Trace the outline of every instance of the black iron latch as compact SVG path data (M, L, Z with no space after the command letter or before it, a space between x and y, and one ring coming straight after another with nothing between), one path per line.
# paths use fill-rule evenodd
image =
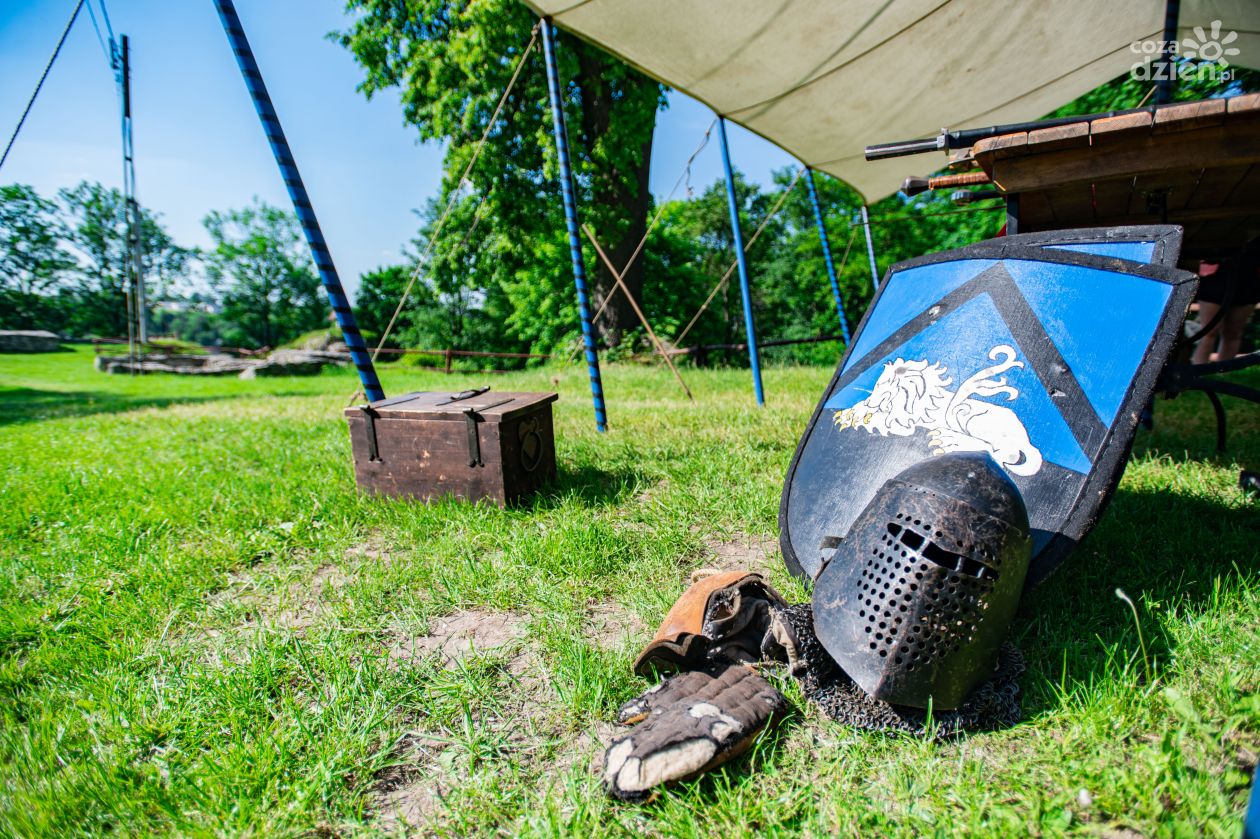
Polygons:
M464 412L466 420L468 451L469 455L469 467L475 467L484 466L481 455L478 429L477 427L480 417L475 410L470 408Z
M379 413L369 405L360 406L365 418L366 435L369 453L369 460L372 462L380 462L381 460L379 453L375 422L379 417Z
M479 412L511 402L514 398L507 398L483 406L466 408L463 412L466 422L469 458L469 467L480 467L484 466L481 454L478 425L484 418ZM483 393L489 388L483 388L479 392Z

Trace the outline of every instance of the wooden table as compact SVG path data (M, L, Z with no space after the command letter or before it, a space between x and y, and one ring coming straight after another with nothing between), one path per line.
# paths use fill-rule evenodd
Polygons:
M968 158L987 173L996 187L1017 205L1018 232L1133 224L1172 223L1184 226L1183 257L1216 259L1236 252L1260 231L1260 93L1163 106L1153 110L997 136L976 142Z

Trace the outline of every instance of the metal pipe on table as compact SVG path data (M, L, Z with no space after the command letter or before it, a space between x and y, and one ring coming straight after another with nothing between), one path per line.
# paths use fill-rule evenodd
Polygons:
M1118 110L1075 116L997 125L981 128L954 130L942 129L938 135L929 138L869 145L865 147L865 159L870 161L937 151L946 151L970 147L977 141L991 137L1091 121L1099 119L1145 112L1154 114L1154 105L1138 108Z

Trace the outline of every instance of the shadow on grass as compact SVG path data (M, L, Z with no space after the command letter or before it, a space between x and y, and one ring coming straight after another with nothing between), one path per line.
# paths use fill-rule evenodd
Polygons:
M1234 506L1171 487L1152 489L1118 489L1097 527L1046 582L1025 597L1013 632L1030 663L1024 679L1026 717L1057 709L1061 703L1052 686L1063 681L1087 684L1117 676L1117 667L1139 650L1131 609L1115 593L1120 588L1137 604L1149 653L1163 666L1173 659L1172 639L1158 629L1158 611L1176 603L1182 612L1198 613L1212 605L1218 578L1255 579L1260 576L1260 554L1255 547L1260 528L1260 507L1253 503Z
M643 486L646 476L639 470L630 467L598 468L591 466L566 466L559 463L557 478L533 498L522 503L523 507L536 510L554 509L569 501L575 500L587 507L614 505L623 502Z
M30 423L51 419L86 416L105 413L119 413L146 408L214 401L233 397L225 395L158 397L139 395L129 395L92 391L60 391L25 388L0 388L0 426Z
M73 353L76 351L74 347L62 341L55 350L46 350L37 352L21 351L6 351L0 350L0 357L11 357L46 356L59 353L62 354Z
M1216 447L1217 442L1215 416L1210 402L1202 392L1186 392L1171 399L1157 398L1154 402L1154 427L1152 431L1139 430L1134 442L1133 453L1134 457L1167 455L1176 460L1188 457L1223 465L1233 462L1246 463L1260 463L1260 448L1256 444L1260 430L1260 404L1226 395L1222 400L1226 418L1226 453L1218 454ZM1249 372L1223 377L1223 381L1260 389L1260 375Z

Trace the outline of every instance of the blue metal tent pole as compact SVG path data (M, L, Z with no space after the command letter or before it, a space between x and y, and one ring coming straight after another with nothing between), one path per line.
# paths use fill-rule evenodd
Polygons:
M599 432L607 431L607 417L598 358L594 337L580 240L575 191L572 176L554 42L555 31L550 20L544 19L541 26L549 96L553 118L553 127L557 151L562 196L584 345L597 428Z
M736 254L746 328L748 350L756 400L759 406L764 405L764 396L752 304L748 272L739 220L738 207L724 118L718 115L718 131L727 190L734 248Z
M879 277L873 245L869 215L867 205L863 204L860 211L862 224L864 229L867 250L871 273L873 287L875 291L878 291L879 285Z
M1160 61L1153 64L1157 71L1162 71L1157 74L1156 91L1153 104L1162 105L1172 102L1177 76L1177 53L1180 0L1167 0L1165 7L1165 18L1162 43L1164 47Z
M846 347L850 344L850 333L836 274L823 215L817 193L812 169L807 167L805 173L809 196L811 201L820 238L822 252L827 273L832 289L843 339Z
M232 0L215 0L215 5L259 117L309 246L336 319L359 376L366 397L372 402L385 398L370 354L358 327L291 151Z

